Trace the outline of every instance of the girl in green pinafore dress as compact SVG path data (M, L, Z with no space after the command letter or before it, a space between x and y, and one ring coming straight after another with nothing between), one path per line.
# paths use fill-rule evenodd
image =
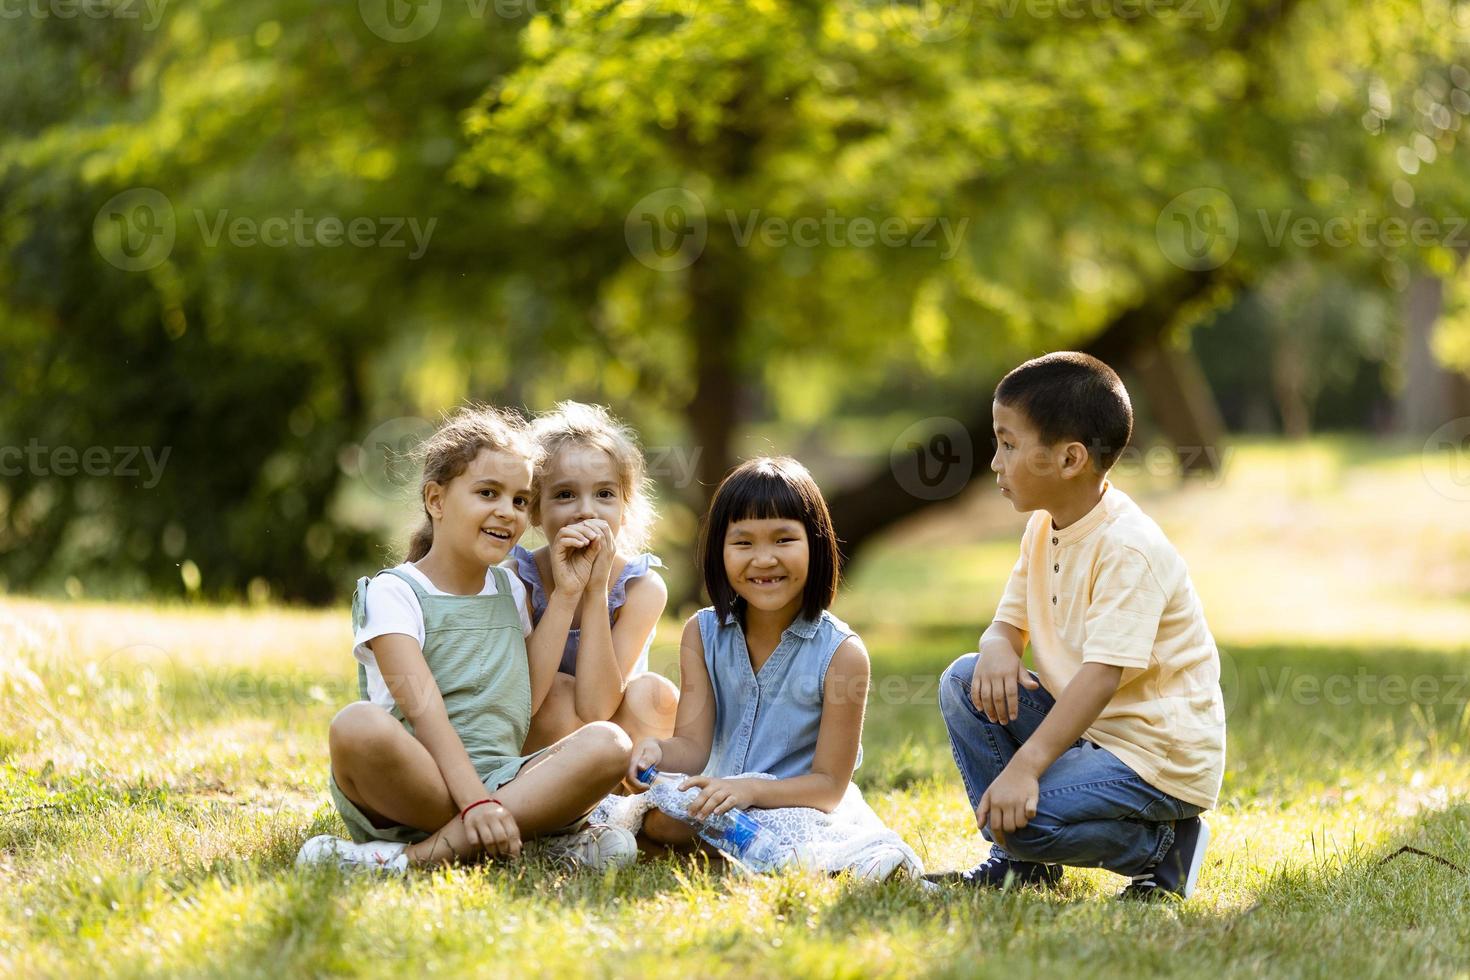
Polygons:
M518 416L491 408L467 407L454 414L419 450L425 461L420 490L426 516L404 563L359 581L352 609L361 699L339 712L330 727L330 793L353 841L322 835L304 844L297 862L402 872L409 866L522 854L522 845L567 864L598 867L631 863L638 853L631 834L610 827L584 826L586 814L622 779L631 746L627 734L609 722L590 723L534 754L521 754L533 712L548 695L562 654L562 636L532 628L523 585L499 566L526 528L536 450ZM560 577L575 583L605 572L614 550L596 526L564 535L553 557Z

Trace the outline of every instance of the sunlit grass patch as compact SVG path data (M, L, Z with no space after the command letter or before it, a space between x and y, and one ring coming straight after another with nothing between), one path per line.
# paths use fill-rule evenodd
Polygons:
M294 868L295 850L312 834L344 832L325 794L327 723L357 689L345 612L3 601L0 622L0 974L22 976L480 975L738 977L1214 975L1249 976L1463 975L1470 956L1463 915L1469 896L1470 838L1470 664L1465 590L1443 584L1470 556L1445 502L1424 497L1416 452L1320 439L1302 459L1294 447L1243 445L1220 487L1137 490L1187 555L1220 643L1228 722L1228 768L1200 893L1187 903L1139 907L1112 900L1123 880L1102 870L1070 870L1056 893L928 894L902 880L879 885L793 873L746 879L698 857L652 860L610 875L569 874L536 861L439 870L389 882ZM984 855L937 710L937 675L974 646L1017 552L1017 516L956 508L943 527L912 527L912 542L885 542L858 567L836 610L865 635L874 667L859 783L870 805L936 870L970 865ZM652 664L672 673L681 623L662 622Z

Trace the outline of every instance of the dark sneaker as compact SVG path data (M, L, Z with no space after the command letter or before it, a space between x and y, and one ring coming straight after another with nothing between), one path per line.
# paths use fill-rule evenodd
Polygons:
M1200 816L1174 822L1175 840L1158 865L1145 874L1134 876L1131 883L1119 895L1120 899L1153 900L1170 896L1186 900L1194 893L1210 836L1208 825Z
M972 887L1001 889L1014 885L1034 885L1044 888L1056 887L1062 876L1062 866L1018 861L996 857L991 857L973 869L953 872L926 874L924 880L938 884L958 884Z

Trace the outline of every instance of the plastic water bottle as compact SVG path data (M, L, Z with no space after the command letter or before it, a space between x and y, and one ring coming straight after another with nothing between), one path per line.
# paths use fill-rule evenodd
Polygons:
M652 765L638 772L638 780L649 786L653 804L667 815L693 826L701 839L751 870L768 871L779 868L793 856L779 845L774 835L755 818L741 809L732 809L701 821L690 817L688 807L700 793L696 787L680 792L677 786L690 777L679 773L661 773Z

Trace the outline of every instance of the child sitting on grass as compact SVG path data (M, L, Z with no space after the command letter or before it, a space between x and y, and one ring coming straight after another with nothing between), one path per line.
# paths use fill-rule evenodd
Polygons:
M529 523L542 532L549 544L533 552L518 545L511 549L516 574L528 590L536 631L561 636L564 650L550 692L532 720L524 751L530 753L553 743L591 721L611 720L635 740L672 734L678 691L670 680L649 670L648 652L668 595L657 569L663 562L643 550L655 518L643 455L633 432L600 406L567 401L534 421L531 431L543 455L533 481ZM553 546L565 536L593 532L604 540L597 562L580 593L557 578Z
M1106 477L1132 435L1132 409L1126 389L1113 369L1085 353L1058 352L1028 361L1010 372L995 389L993 412L997 449L991 464L1002 492L1019 511L1033 511L1022 538L1021 552L992 623L980 639L980 649L955 661L942 676L940 702L955 758L983 835L994 843L988 860L970 870L930 878L993 888L1013 882L1055 886L1063 865L1104 868L1133 877L1124 897L1190 896L1195 887L1210 833L1200 814L1215 805L1223 776L1225 729L1218 654L1182 559L1155 523ZM1036 671L1028 672L1021 659L1029 640Z
M340 711L330 724L330 792L353 841L322 834L305 842L297 862L402 874L407 868L498 856L516 858L527 848L566 865L600 868L630 864L636 857L636 843L628 831L584 824L586 813L621 779L631 743L622 729L605 720L581 726L540 751L522 754L533 714L549 695L566 636L532 628L524 590L510 572L498 566L528 526L533 468L540 453L516 414L472 405L458 412L421 446L424 523L412 539L406 561L358 584L353 616L362 700ZM611 540L585 527L559 537L551 556L558 580L580 592L598 564L611 560Z
M899 871L922 873L919 857L872 812L851 780L862 754L861 736L871 669L866 650L858 635L828 610L837 594L840 562L837 539L826 502L808 470L793 458L781 457L749 460L730 473L716 490L700 534L699 561L711 603L686 622L681 644L681 687L673 736L638 741L628 768L628 780L640 787L639 774L650 766L687 775L678 788L699 790L687 813L697 823L734 809L749 810L793 861L799 857L808 868L882 880ZM697 846L696 826L647 807L632 812L649 842L673 848Z

